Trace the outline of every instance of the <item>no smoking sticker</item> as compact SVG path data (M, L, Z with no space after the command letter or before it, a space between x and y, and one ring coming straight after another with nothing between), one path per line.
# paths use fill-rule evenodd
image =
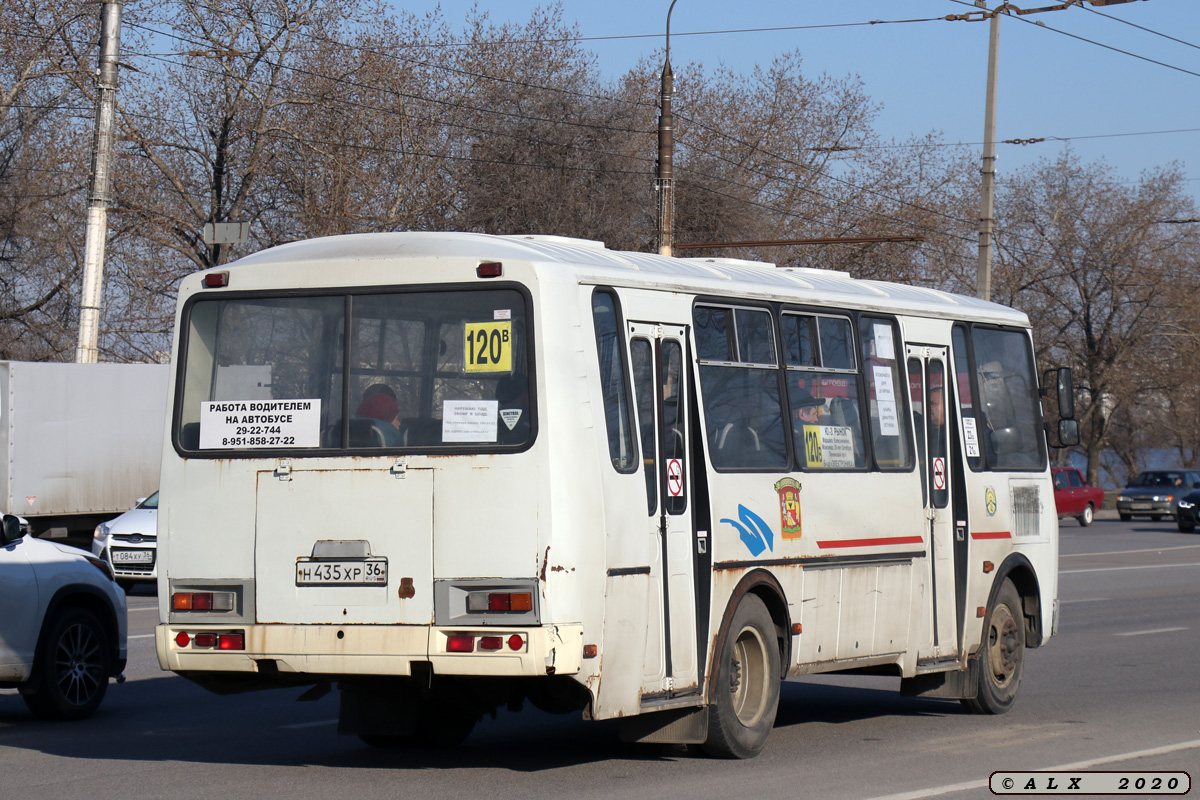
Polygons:
M935 490L944 490L946 487L946 467L944 458L938 457L933 460L933 484Z
M681 497L683 493L682 459L669 459L667 463L667 485L669 497Z

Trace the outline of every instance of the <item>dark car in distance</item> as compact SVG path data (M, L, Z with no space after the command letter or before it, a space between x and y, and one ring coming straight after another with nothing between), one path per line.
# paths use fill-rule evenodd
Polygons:
M1189 533L1193 532L1200 523L1200 490L1194 490L1179 498L1177 502L1177 524L1180 532Z
M1078 469L1066 467L1053 468L1054 494L1058 518L1074 516L1081 526L1089 526L1094 519L1095 511L1103 506L1104 492L1103 488L1089 486Z
M1133 516L1149 516L1153 521L1176 516L1175 504L1182 496L1200 487L1200 470L1171 469L1143 471L1119 493L1116 505L1121 520L1129 521Z

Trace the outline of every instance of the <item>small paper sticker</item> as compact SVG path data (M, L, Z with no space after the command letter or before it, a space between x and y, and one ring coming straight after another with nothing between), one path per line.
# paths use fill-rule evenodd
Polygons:
M497 442L498 401L454 401L448 400L443 402L443 413L442 442Z
M875 356L881 359L892 360L895 358L895 352L891 324L874 323Z
M518 408L516 409L502 409L499 413L500 417L510 431L514 429L524 411Z

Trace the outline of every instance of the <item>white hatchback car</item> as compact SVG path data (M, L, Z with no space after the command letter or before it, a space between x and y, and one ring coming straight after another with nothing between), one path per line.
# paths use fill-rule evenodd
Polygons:
M19 517L5 515L0 526L0 688L18 688L29 710L45 719L76 719L92 715L104 698L110 677L122 681L127 658L127 627L125 595L115 583L108 564L80 549L32 537Z
M115 518L96 527L93 537L92 552L110 563L118 584L128 592L136 583L154 583L157 577L156 566L156 543L158 491L139 501L134 508Z

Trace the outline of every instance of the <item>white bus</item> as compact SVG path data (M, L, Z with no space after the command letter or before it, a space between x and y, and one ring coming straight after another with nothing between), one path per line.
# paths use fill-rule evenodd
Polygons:
M975 711L1003 713L1016 699L1027 649L1045 644L1057 622L1057 524L1029 322L1024 314L995 304L922 288L852 279L847 274L726 259L682 259L607 250L599 243L555 237L398 233L331 237L276 247L185 279L179 291L170 422L161 475L158 656L163 667L220 693L291 685L341 693L339 729L374 745L460 742L483 713L529 701L540 708L622 720L622 737L636 741L700 743L714 756L751 757L761 750L774 723L782 678L823 671L899 675L905 693L958 698ZM1058 374L1058 439L1072 438L1070 373Z

